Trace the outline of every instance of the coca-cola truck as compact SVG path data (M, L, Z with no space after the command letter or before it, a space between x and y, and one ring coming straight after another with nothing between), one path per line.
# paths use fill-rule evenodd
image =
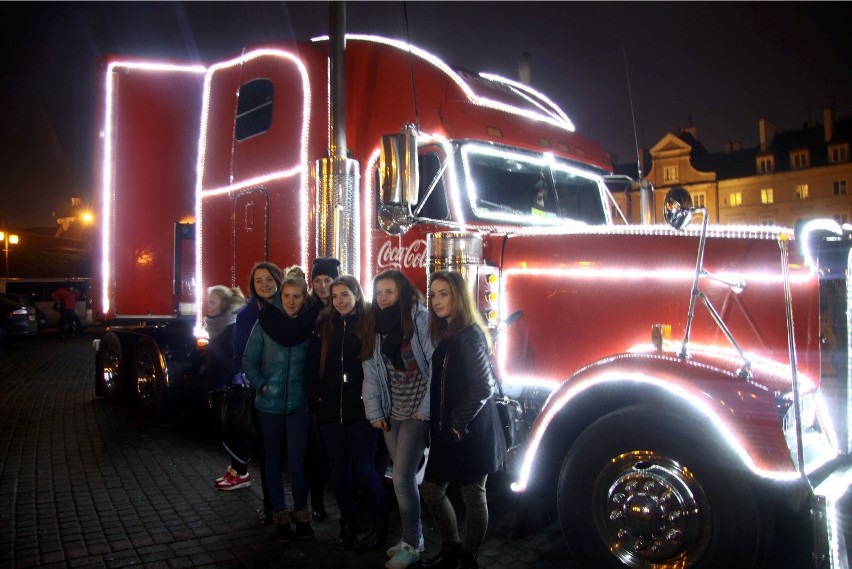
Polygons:
M117 64L105 69L104 144L101 156L102 235L101 316L114 323L129 315L135 326L112 326L100 341L96 381L101 393L151 419L167 420L184 407L192 392L195 337L203 338L202 308L206 288L215 284L246 286L251 265L262 260L308 267L315 256L332 255L370 291L372 277L388 267L400 267L425 291L428 271L439 268L463 271L495 339L494 366L506 395L521 402L528 436L512 451L506 474L517 493L554 501L565 538L582 567L842 567L835 506L849 482L849 233L833 222L814 222L798 228L709 226L704 211L692 207L687 193L675 192L655 208L671 225L616 226L617 211L604 182L612 167L598 143L576 133L570 120L552 100L524 83L457 69L416 47L385 38L332 32L332 36L297 45L264 45L198 71L181 67L165 71ZM188 84L184 116L163 119L141 95L137 112L120 113L128 77L162 73ZM142 129L125 155L126 122ZM181 309L181 295L194 290L194 316ZM194 221L194 243L178 235L185 219ZM147 272L151 279L121 277L123 267ZM173 140L172 128L185 135L197 126L193 140ZM197 150L191 164L173 154ZM191 256L196 267L187 273L180 265ZM138 300L122 309L123 294Z

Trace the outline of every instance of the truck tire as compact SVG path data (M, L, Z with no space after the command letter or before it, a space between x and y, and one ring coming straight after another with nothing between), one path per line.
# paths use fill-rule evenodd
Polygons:
M564 459L558 482L557 499L560 525L570 548L581 567L646 569L666 567L713 569L730 566L733 560L741 567L760 567L771 531L771 520L762 517L749 483L749 477L739 460L723 450L713 431L694 419L688 427L677 419L661 415L659 411L633 407L611 413L597 420L581 434Z
M138 418L144 421L158 423L168 423L176 418L178 405L176 390L170 390L166 380L166 362L156 341L148 336L141 336L134 347L131 362L129 367L133 392L134 409Z
M103 396L109 405L124 405L127 400L127 376L127 347L123 345L119 335L113 332L106 332L101 339L96 354L96 393Z

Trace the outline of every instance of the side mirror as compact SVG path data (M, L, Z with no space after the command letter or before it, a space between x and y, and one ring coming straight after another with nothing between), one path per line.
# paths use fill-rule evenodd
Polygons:
M682 187L676 186L667 193L664 203L664 218L667 224L676 229L680 230L686 227L691 222L693 214L693 205L690 193Z
M378 220L381 227L390 234L404 233L415 222L410 207L417 203L419 195L419 175L416 126L407 123L399 134L382 136L379 175L380 204L378 214Z

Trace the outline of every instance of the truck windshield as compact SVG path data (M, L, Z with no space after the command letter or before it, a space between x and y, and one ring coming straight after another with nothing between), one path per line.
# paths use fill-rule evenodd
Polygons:
M584 171L551 155L538 154L477 144L463 145L461 154L471 207L475 216L479 218L534 225L555 225L579 223L594 225L608 224L606 199L600 177L593 173Z

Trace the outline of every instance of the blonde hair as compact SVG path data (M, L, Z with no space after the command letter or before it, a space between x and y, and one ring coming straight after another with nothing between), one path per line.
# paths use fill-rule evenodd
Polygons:
M218 295L222 302L222 314L232 314L236 312L245 305L246 300L244 295L239 287L228 287L224 285L214 285L207 289L208 296L213 295Z
M306 278L306 274L302 268L298 265L294 265L285 269L284 270L284 278L279 288L279 292L288 286L291 286L300 288L307 301L308 291Z

